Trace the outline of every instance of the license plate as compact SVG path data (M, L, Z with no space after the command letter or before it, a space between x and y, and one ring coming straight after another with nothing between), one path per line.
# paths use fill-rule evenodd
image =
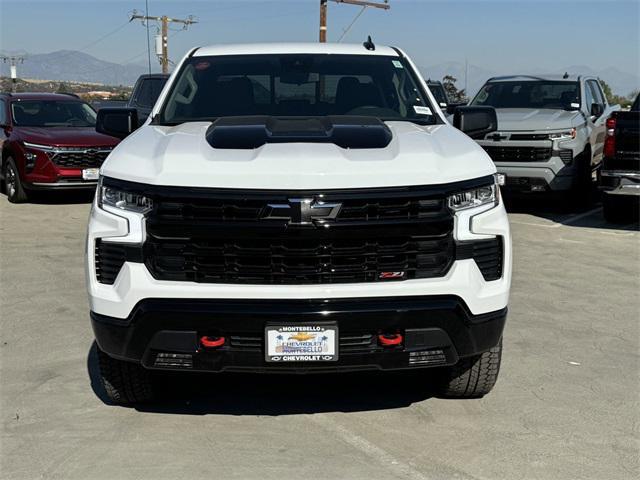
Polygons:
M337 325L308 325L292 324L290 325L270 325L266 327L266 361L283 363L290 362L324 362L337 361L338 357L337 347L338 331Z
M99 169L97 168L88 168L82 170L82 176L83 180L98 180L99 176Z

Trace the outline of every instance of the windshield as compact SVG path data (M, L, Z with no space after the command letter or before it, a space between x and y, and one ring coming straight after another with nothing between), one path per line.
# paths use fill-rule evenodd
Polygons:
M11 108L14 124L18 126L41 127L56 127L60 126L73 127L94 127L96 122L96 113L89 105L82 102L76 101L40 100L21 100L12 102Z
M443 85L439 84L428 84L429 88L434 97L438 103L442 107L446 107L448 104L448 99Z
M558 109L575 110L580 108L580 101L579 84L575 82L551 81L512 81L508 82L497 82L485 84L470 104L475 105L491 106L495 108Z
M157 123L170 125L191 121L200 121L232 116L263 115L286 117L310 117L332 115L357 115L377 117L386 120L401 120L422 123L436 123L436 118L424 93L419 87L409 65L400 57L353 55L275 55L258 55L195 57L185 62L170 91Z

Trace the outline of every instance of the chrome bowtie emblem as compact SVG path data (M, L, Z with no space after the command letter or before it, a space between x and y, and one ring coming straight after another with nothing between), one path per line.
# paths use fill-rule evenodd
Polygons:
M493 141L500 142L498 141L504 140L508 138L508 135L503 134L499 132L497 132L492 134L491 133L490 137Z
M332 203L320 201L310 198L290 198L287 204L268 204L262 218L267 219L272 219L289 220L289 225L310 225L314 223L323 223L329 220L334 220L337 216L341 208L341 203Z

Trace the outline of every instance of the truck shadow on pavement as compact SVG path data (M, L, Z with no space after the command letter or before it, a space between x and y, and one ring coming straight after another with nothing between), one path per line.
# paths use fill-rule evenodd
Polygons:
M640 231L638 214L631 214L629 221L619 224L607 222L604 218L601 206L601 198L599 192L594 190L590 205L579 208L569 205L565 199L558 195L538 194L515 195L506 193L503 194L506 209L509 214L528 214L561 225L577 227L629 231Z
M182 374L158 374L155 379L161 398L155 402L134 407L139 412L187 415L259 415L272 416L334 412L357 412L403 408L436 396L432 386L436 378L432 372L426 371L388 373L378 372L346 373L329 375L321 374L298 375L260 374L233 374L229 373L209 374L186 373ZM92 389L97 397L105 404L113 406L100 383L95 342L86 358Z

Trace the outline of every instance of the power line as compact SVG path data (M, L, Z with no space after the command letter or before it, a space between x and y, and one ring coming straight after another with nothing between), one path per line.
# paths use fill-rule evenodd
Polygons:
M365 11L367 7L363 6L362 8L352 21L343 32L341 36L339 38L337 42L340 43L345 36L358 19Z
M163 73L168 73L169 68L168 47L168 27L169 23L175 23L182 24L184 30L194 23L198 23L191 15L185 19L178 19L169 17L165 15L161 16L138 15L135 9L132 15L131 15L130 20L139 19L146 23L147 31L149 27L147 23L151 20L161 23L161 31L160 38L156 37L156 53L159 58Z
M386 10L390 9L389 0L383 0L383 3L363 0L330 0L336 3L341 3L360 6L363 7L361 11L343 33L339 41L341 40L365 9L369 7L382 9ZM328 0L320 0L320 16L319 37L319 41L322 43L326 42L327 36L327 22Z
M73 50L59 56L55 56L56 60L59 60L73 55L77 52L82 52L86 53L87 49L99 43L122 30L124 28L130 23L130 20L120 25L113 30L84 46Z
M10 63L10 74L12 82L11 87L12 92L15 92L16 88L17 74L17 67L18 63L23 63L26 57L24 56L13 55L9 56L2 55L0 58L5 63Z
M151 74L151 59L150 40L149 23L150 22L146 21L146 31L147 47L148 69L148 73ZM145 0L145 13L148 19L149 12L148 1L149 0ZM131 21L133 20L133 16L130 20Z

